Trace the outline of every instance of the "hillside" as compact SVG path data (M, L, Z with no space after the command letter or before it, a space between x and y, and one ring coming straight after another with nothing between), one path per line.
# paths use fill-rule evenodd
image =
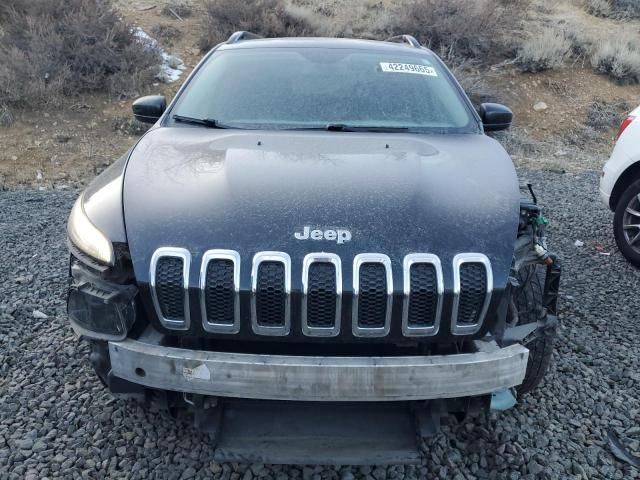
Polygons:
M637 82L616 80L595 70L589 55L616 32L624 31L634 38L640 53L640 19L601 17L590 14L585 2L568 0L557 1L533 0L514 2L519 6L500 17L514 23L507 28L501 27L503 38L499 44L470 58L463 58L447 46L447 39L441 31L436 49L453 68L472 97L503 102L514 110L515 122L512 131L499 137L516 162L535 168L572 171L599 168L610 151L617 126L625 113L640 103L640 87ZM9 109L10 120L0 127L0 188L33 187L44 189L69 187L86 182L125 152L144 128L133 121L130 112L131 96L117 96L99 91L81 93L47 106ZM140 0L133 2L117 0L115 6L124 19L155 38L166 52L182 60L186 68L180 80L173 83L149 82L137 94L158 93L171 97L202 55L203 30L211 29L211 19L201 1ZM297 0L292 4L285 4L286 14L315 34L381 38L389 29L410 28L405 33L424 36L418 19L412 24L405 19L389 20L398 16L400 2L389 0ZM570 47L557 67L536 73L525 72L517 60L520 44L540 35L551 29L560 33ZM456 27L456 16L466 12L443 13L451 20L452 29ZM258 17L248 22L273 22L272 17ZM222 31L215 31L214 37L227 35ZM498 47L505 51L496 55ZM280 3L274 0L269 8ZM238 11L239 18L247 12ZM489 22L489 17L477 21Z

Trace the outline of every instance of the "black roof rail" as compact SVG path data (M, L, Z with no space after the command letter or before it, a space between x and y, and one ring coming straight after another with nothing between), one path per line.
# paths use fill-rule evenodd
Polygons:
M254 33L246 31L237 31L230 35L230 36L225 43L228 44L233 44L245 40L262 39L263 37Z
M393 36L385 40L386 42L390 42L405 43L415 48L421 48L421 45L416 38L410 35L404 34L402 35Z

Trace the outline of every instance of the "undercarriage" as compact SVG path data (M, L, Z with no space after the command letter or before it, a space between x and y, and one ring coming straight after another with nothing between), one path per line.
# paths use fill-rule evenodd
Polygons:
M489 411L492 391L508 389L521 383L526 371L528 349L516 344L501 349L494 341L476 341L469 345L469 352L456 355L396 357L304 357L226 353L190 350L161 346L162 341L157 334L148 331L138 339L119 342L93 342L91 361L110 390L118 396L133 397L174 417L193 422L197 428L209 434L210 441L215 445L215 460L257 463L379 464L384 463L417 463L419 459L419 438L435 435L452 414L460 418Z

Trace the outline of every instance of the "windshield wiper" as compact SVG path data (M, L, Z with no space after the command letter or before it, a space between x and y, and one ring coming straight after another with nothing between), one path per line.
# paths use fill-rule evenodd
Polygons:
M410 131L410 127L376 126L367 126L351 125L339 123L330 123L322 126L285 127L280 130L323 130L341 132L378 132L383 133L406 132ZM175 114L171 117L176 121L179 122L204 126L208 128L225 129L236 129L243 128L223 123L217 120L209 118L199 118L184 116Z
M173 114L172 118L177 122L200 125L210 128L220 129L239 128L222 123L217 120L208 118L203 119Z
M383 133L406 132L410 131L409 127L376 126L362 126L342 124L337 123L333 124L330 123L325 126L325 129L329 131L346 132L379 132Z

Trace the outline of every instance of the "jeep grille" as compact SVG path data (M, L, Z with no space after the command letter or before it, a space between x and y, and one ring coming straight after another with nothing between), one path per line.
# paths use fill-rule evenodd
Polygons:
M327 253L312 253L305 256L302 267L302 291L300 327L305 336L337 336L343 323L342 300L342 264L339 256ZM385 254L357 254L353 261L353 291L351 317L351 332L356 337L386 336L390 332L394 289L391 260ZM253 258L251 273L251 329L258 335L289 335L291 327L291 258L284 252L259 252ZM409 254L403 259L402 270L403 280L402 331L405 336L432 336L438 333L442 317L444 291L443 270L439 258L432 254ZM200 269L200 306L203 328L208 332L235 333L240 332L240 255L232 250L210 250L204 253ZM487 257L481 254L458 254L453 261L453 303L451 311L451 332L457 335L471 335L480 329L490 304L493 281L491 266ZM187 250L176 248L161 248L154 253L151 264L150 285L157 316L166 328L184 330L189 328L190 317L187 287L191 257Z

